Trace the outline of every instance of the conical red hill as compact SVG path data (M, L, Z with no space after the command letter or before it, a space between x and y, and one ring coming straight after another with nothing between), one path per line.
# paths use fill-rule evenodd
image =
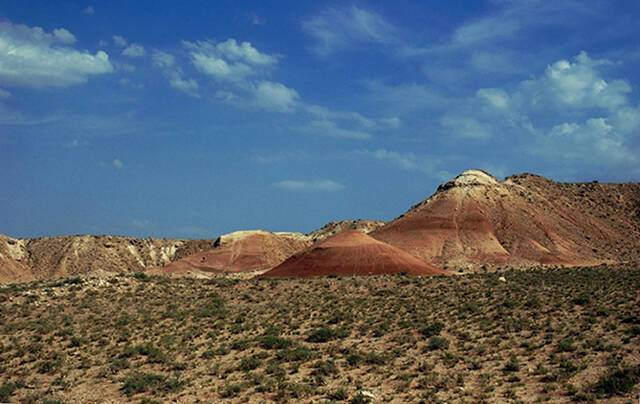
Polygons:
M446 272L431 266L403 251L373 238L359 231L349 230L338 234L312 246L308 249L292 256L283 263L262 275L266 277L305 277L335 275L346 276L395 274L403 273L416 276L446 274Z
M540 264L587 265L621 260L640 246L640 220L637 212L640 205L640 187L636 184L568 184L558 183L530 174L515 176L501 182L484 171L468 170L439 187L436 193L400 217L371 233L372 237L397 247L425 261L441 267L475 268L485 264L528 266Z

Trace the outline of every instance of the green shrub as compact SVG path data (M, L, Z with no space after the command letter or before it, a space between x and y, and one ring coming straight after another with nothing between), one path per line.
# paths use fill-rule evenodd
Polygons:
M444 324L441 322L435 322L433 323L425 326L420 329L420 333L426 338L429 338L436 335L440 334L440 333L444 328Z
M9 399L13 393L16 389L16 385L12 383L3 383L0 387L0 402L9 402Z
M339 401L344 401L348 399L348 393L346 389L341 387L328 393L326 397L330 400Z
M504 371L502 372L516 372L519 370L520 366L519 362L516 356L512 355L509 360L505 365L502 370Z
M239 370L246 371L244 372L248 371L253 370L257 368L261 365L261 359L255 355L252 356L243 358L240 362L239 367L238 365Z
M449 342L446 338L438 336L434 336L430 338L427 346L426 349L430 351L439 350L444 350L448 348L449 346Z
M144 282L148 282L150 279L150 278L146 273L142 272L136 272L133 274L133 278L140 281Z
M315 356L315 351L311 350L307 348L299 347L300 348L287 349L279 350L276 354L276 358L281 361L289 362L302 361L306 361L310 359Z
M629 367L616 369L599 379L593 388L593 392L602 397L610 397L616 395L623 395L631 392L636 384L640 381L640 366L633 367Z
M336 338L336 334L334 330L330 328L323 327L315 330L308 336L307 341L315 343L322 343L327 342Z
M267 335L260 338L260 346L265 349L284 349L289 347L292 345L292 341L287 339L272 335Z
M122 391L126 396L148 391L159 392L174 392L179 390L183 384L179 379L173 377L168 379L166 376L151 373L133 372L125 378Z

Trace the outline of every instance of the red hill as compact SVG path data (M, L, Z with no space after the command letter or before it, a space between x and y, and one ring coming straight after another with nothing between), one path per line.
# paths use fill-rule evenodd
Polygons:
M262 276L269 277L305 277L335 275L348 276L394 274L405 273L409 275L435 275L446 273L425 263L405 252L399 249L374 239L366 234L355 230L347 230L314 245L305 251L295 254L280 265L267 272Z

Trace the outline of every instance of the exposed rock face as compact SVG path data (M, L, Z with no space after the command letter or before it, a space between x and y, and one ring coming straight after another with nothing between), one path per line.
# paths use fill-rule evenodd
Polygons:
M367 234L383 226L386 223L382 221L366 220L359 219L357 220L349 220L333 221L328 223L321 228L310 233L307 235L315 242L321 241L327 238L346 230L356 230Z
M425 261L438 266L465 268L476 268L484 264L493 265L505 264L526 266L538 264L589 265L604 262L615 262L631 258L640 246L640 222L639 218L640 184L559 184L541 177L527 174L510 177L500 182L488 173L477 170L468 170L441 186L434 195L412 208L405 214L372 233L373 237L402 249Z
M29 267L28 262L28 254L25 240L11 238L0 234L0 283L11 282L23 282L33 280L34 276Z
M294 255L278 266L262 275L266 277L304 277L333 275L348 276L376 275L405 273L405 274L418 276L444 274L444 271L437 269L399 249L374 239L361 231L353 230L346 230L313 245L308 249Z
M98 275L145 270L147 267L166 265L186 251L197 251L205 245L210 247L211 241L194 240L142 239L128 237L83 235L79 236L45 237L30 239L14 239L0 235L0 283L8 283L26 281L36 279L44 279L75 275Z
M154 268L151 273L167 275L178 275L205 276L223 273L263 272L279 264L296 252L309 246L311 242L309 237L300 233L289 233L283 232L275 233L259 230L240 231L221 236L213 242L213 248L209 250L190 255L161 268Z

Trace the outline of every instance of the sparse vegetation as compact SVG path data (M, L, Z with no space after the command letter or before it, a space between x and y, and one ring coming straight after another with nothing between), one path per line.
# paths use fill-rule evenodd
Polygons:
M371 402L395 400L405 402L591 401L618 397L631 400L639 391L640 272L634 269L600 267L585 269L543 269L505 272L508 284L496 281L501 274L490 273L444 278L413 278L401 276L283 280L171 279L119 275L104 282L65 280L15 285L0 288L0 402L65 402L113 400L145 402L190 401Z

